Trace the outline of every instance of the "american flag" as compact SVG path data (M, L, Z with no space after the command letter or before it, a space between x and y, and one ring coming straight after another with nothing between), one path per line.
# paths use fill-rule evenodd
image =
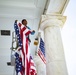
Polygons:
M30 58L30 75L37 75L37 72L35 67L37 66L35 65L32 57L31 55Z
M45 45L43 40L41 39L43 38L40 38L40 42L38 50L38 54L44 63L46 64L45 51Z
M17 73L17 75L32 75L30 74L30 67L32 67L30 66L30 48L29 48L29 41L27 37L32 31L26 28L26 27L19 22L18 21L14 23L14 29L15 29L15 32L17 37L17 40L18 40L18 46L19 46L19 49L18 50L20 52L18 57L18 54L16 55L16 59L18 62L16 62L16 64L17 66L16 66L16 73ZM21 67L19 67L20 65ZM18 63L18 62L20 62ZM19 64L20 63L20 64ZM19 69L20 69L20 70Z
M15 67L16 71L16 75L21 75L22 74L23 75L23 72L22 67L23 69L22 65L22 61L20 57L19 58L19 53L16 52L15 55L15 64L16 62Z

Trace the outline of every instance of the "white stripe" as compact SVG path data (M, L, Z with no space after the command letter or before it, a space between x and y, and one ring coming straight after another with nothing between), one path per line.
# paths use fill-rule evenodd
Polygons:
M21 25L21 22L17 21L17 26L20 22Z
M30 48L29 48L29 42L28 43L26 42L26 36L25 35L26 32L30 31L27 29L23 32L23 48L24 48L24 51L26 56L25 57L27 57L25 58L25 74L27 74L27 66L28 66L26 61L28 60L29 63L29 57L30 57ZM27 50L28 50L27 55L26 55L26 44L28 45L28 49ZM26 59L28 59L26 60Z
M20 51L20 52L22 60L22 64L24 67L24 56L21 50Z
M24 31L25 35L29 30L27 27L26 30ZM24 25L21 25L21 29L25 27Z
M19 73L18 71L18 75L21 75L20 71Z
M30 53L29 42L28 44L28 51L27 56L28 62L30 57Z
M26 46L25 48L26 44L26 36L24 35L25 33L23 31L23 47L25 55L26 53Z
M21 29L24 28L24 25L21 25Z
M24 60L25 64L24 68L25 66L25 75L27 74L27 67L26 56L26 36L24 35L25 33L23 31L23 46L25 57L25 62Z
M36 68L33 66L31 66L31 70L32 69L36 71Z
M31 63L34 63L32 59L31 58Z
M23 45L26 46L26 44L28 44L28 51L27 56L29 62L30 51L29 44L29 41L28 43L26 42L26 38L25 33L29 31L28 29L24 31L23 34L24 38L23 39ZM24 49L26 52L26 48L25 46Z
M27 33L29 30L30 32L30 30L26 28L27 29L23 32Z

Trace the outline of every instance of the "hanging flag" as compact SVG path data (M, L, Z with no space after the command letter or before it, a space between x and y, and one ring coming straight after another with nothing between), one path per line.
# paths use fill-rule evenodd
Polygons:
M35 67L36 67L34 62L32 56L30 56L30 75L37 75L37 72Z
M16 75L24 75L25 65L24 67L24 62L21 61L24 61L24 55L25 55L23 50L22 47L23 47L22 42L20 35L20 30L18 25L16 24L18 23L14 23L14 27L17 38L18 44L18 49L17 50L21 52L21 56L17 53L15 53L15 61L16 67L15 65L16 69ZM19 62L19 63L18 64L18 62ZM22 64L19 64L20 63ZM19 68L19 66L20 66L20 67ZM20 70L19 71L19 69L20 69Z
M23 71L22 68L23 70L22 62L21 57L20 59L19 53L15 52L15 63L16 75L24 75Z
M30 66L31 68L30 63L30 54L29 41L27 36L33 32L27 28L19 22L18 21L14 23L14 27L17 38L18 42L19 49L17 50L20 52L18 57L18 55L16 52L16 59L18 62L16 62L17 66L16 67L16 71L17 75L31 75L30 72ZM19 65L18 61L19 62L21 63Z
M38 50L38 54L44 63L46 64L45 51L45 45L42 39L43 38L40 38L40 42Z

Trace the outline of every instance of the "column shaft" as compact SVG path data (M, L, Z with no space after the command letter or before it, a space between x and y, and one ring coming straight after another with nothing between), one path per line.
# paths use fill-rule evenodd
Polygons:
M49 27L45 29L44 32L45 45L46 51L46 61L47 59L46 69L47 71L46 70L47 74L48 75L67 75L67 73L65 61L63 48L62 43L60 32L60 29L57 27Z
M43 28L44 34L45 47L46 49L45 48L46 51L46 62L47 60L46 67L46 72L47 74L45 75L68 75L67 72L66 64L65 59L63 46L61 36L60 30L60 26L63 25L65 20L64 21L65 17L64 16L60 17L62 16L50 16L52 17L48 16L50 17L44 16L43 15L40 27L42 30Z

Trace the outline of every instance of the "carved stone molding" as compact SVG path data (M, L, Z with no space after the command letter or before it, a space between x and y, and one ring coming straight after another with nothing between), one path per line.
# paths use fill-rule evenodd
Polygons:
M57 27L58 26L63 27L64 24L66 20L66 16L58 15L42 15L40 25L40 29L42 30L48 27L50 27L54 26L52 27L56 26Z

